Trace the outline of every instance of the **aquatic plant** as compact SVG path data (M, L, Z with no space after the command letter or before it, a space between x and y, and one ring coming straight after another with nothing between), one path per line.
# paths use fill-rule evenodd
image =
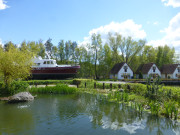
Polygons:
M159 115L160 107L160 103L159 103L155 101L151 101L149 104L149 105L151 109L150 109L152 114L155 115L159 116L157 115Z

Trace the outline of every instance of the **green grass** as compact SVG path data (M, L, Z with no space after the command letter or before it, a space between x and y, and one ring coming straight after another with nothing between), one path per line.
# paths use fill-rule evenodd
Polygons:
M36 88L37 87L33 87L29 89L29 92L32 93L48 94L72 94L76 92L77 90L77 88L72 87L68 87L68 85L64 84L57 84L56 86L52 87L49 86Z

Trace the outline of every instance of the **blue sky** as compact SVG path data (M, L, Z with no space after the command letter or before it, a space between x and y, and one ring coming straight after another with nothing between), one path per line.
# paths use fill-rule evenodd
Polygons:
M117 32L125 36L131 36L135 39L140 39L138 38L146 39L148 44L155 46L167 44L176 48L176 52L180 53L180 0L5 0L0 0L0 43L4 44L9 41L19 44L24 40L29 41L37 41L41 38L44 42L49 38L51 38L54 45L57 45L61 39L68 40L76 41L80 44L89 42L92 33L97 33L101 34L104 39L107 35L108 31L113 33Z

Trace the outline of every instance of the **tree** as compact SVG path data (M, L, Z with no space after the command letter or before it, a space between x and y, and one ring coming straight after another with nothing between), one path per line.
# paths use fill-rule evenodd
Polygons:
M122 36L121 35L116 33L114 37L112 34L112 33L107 34L109 35L108 40L109 38L109 45L111 48L112 54L113 52L112 59L113 65L122 61L121 57L120 57L118 48L120 47L122 40Z
M54 56L57 61L58 53L58 48L55 46L53 46L52 49L53 58Z
M4 44L4 50L7 51L10 49L8 48L15 47L17 46L14 44L10 41L11 42L6 42L8 43Z
M31 52L29 51L24 51L26 50L21 51L21 50L12 46L10 47L9 47L7 51L5 51L1 49L0 52L0 75L2 76L4 83L5 87L9 92L10 88L10 85L14 80L27 78L30 74L32 62L32 56L33 56ZM13 91L10 91L11 94L13 94Z
M71 44L70 49L71 47L71 59L75 64L75 58L76 60L75 55L75 50L77 47L77 43L75 41Z
M61 63L64 61L65 56L64 49L65 49L64 44L64 40L61 40L58 45L59 55Z
M53 44L51 43L52 39L49 38L46 42L45 45L46 50L49 55L52 56L52 50Z
M65 57L68 64L70 52L70 47L69 49L70 45L69 47L69 42L66 42L65 45Z
M101 43L102 45L101 35L99 34L97 35L94 33L91 38L92 42L92 48L94 56L93 54L94 58L94 62L95 72L95 79L99 78L97 76L97 62L99 57L98 56L98 50L102 48L102 47Z
M125 38L125 36L120 44L120 48L121 54L123 61L129 64L133 61L134 57L142 50L145 44L145 40L134 41L131 37Z
M40 57L45 58L45 47L43 43L42 44L42 40L39 40L38 45L39 43L39 49L38 56L42 56Z

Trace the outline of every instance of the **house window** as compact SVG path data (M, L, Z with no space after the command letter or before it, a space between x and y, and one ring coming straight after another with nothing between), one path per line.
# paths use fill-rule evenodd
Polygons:
M154 65L153 70L154 73L156 69L156 68Z
M180 67L178 67L178 71L180 74Z
M124 72L127 72L127 66L124 66Z

